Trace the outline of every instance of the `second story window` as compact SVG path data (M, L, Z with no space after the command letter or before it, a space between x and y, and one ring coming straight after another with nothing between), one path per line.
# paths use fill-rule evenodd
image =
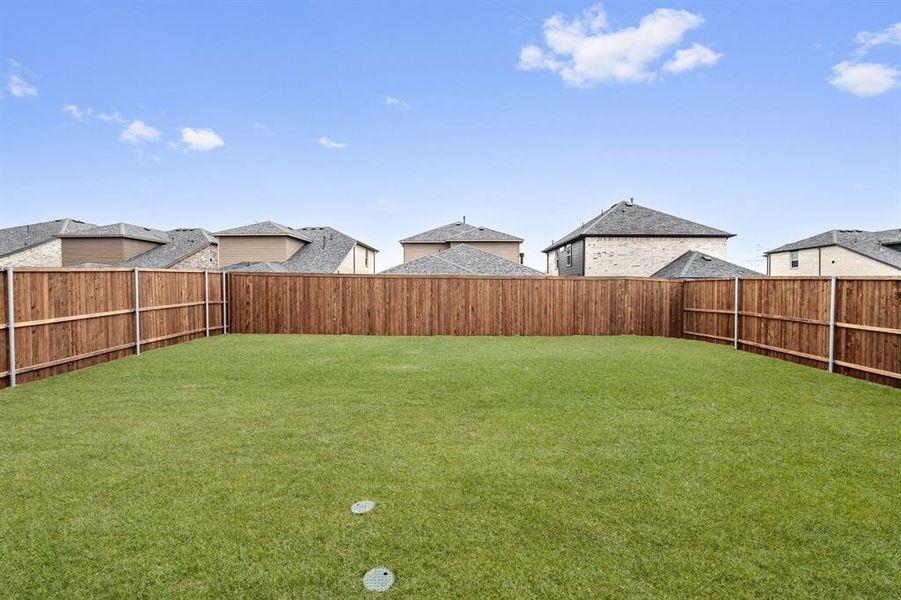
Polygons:
M565 248L565 250L566 266L568 267L572 266L572 244L567 244Z
M364 254L365 258L364 259L364 264L367 268L369 265L369 252L367 249Z
M799 264L799 251L795 250L790 251L790 268L794 269L798 268Z

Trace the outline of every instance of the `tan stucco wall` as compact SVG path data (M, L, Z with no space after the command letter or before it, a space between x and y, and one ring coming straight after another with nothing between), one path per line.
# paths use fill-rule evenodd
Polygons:
M0 259L0 267L58 267L62 266L61 251L61 241L58 239L52 239L40 245L17 252L6 256Z
M687 251L695 250L726 260L726 238L670 237L590 237L585 239L585 276L649 276Z
M404 252L403 262L406 263L421 257L426 256L433 255L449 248L450 246L444 243L409 243L402 244Z
M195 270L214 270L218 268L218 247L214 244L210 245L172 265L170 269Z
M359 245L355 245L354 247L341 262L336 272L340 274L374 274L374 261L375 253ZM368 255L368 265L366 264L367 260Z
M219 241L219 266L225 266L242 262L282 262L287 260L305 244L301 241L287 236L220 236Z
M517 242L451 242L450 247L465 243L477 249L494 254L511 261L518 263L520 262L519 254L521 245Z
M62 238L62 266L67 267L86 262L108 264L122 262L158 246L158 243L119 237L109 238Z
M798 251L799 264L797 268L791 268L790 252L782 252L769 255L769 274L773 276L813 276L817 275L830 276L901 276L901 270L839 246L833 246L818 248L806 249Z

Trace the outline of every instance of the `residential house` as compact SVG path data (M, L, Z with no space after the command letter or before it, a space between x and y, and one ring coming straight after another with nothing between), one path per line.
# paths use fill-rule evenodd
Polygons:
M476 249L491 253L510 261L522 263L522 255L519 246L524 240L515 236L487 228L468 224L464 221L452 223L411 236L400 240L403 250L403 259L404 263L412 261L424 256L434 255L464 243Z
M512 276L539 276L543 274L536 270L490 252L465 243L460 243L438 253L421 256L410 261L383 271L384 274L456 274L479 275Z
M216 233L219 243L219 264L225 270L312 273L374 273L376 249L331 227L307 227L293 228L270 221L265 221Z
M630 200L618 203L553 243L543 250L547 256L547 272L552 275L605 276L650 276L688 251L698 251L708 256L724 260L726 256L726 242L733 234L636 204Z
M61 240L56 236L92 228L96 225L67 218L0 229L0 267L62 267Z
M202 229L178 229L163 231L126 223L117 223L58 234L61 243L62 266L91 267L126 267L209 270L218 268L218 242L210 233Z
M650 277L659 278L686 279L691 278L700 278L762 276L761 273L698 251L687 251L673 261L654 273Z
M901 276L901 228L878 231L848 230L832 230L781 246L765 253L767 260L767 274L774 276Z

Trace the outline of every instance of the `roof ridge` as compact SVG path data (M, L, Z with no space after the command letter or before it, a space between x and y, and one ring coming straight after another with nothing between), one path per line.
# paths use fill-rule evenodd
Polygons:
M688 271L696 258L699 252L690 250L686 254L690 254L689 258L685 265L680 272L680 276L685 275Z

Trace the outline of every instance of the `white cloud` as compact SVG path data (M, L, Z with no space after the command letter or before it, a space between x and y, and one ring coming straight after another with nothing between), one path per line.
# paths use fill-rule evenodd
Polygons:
M108 122L112 122L122 124L126 123L127 121L117 110L112 113L100 113L96 115L96 118L101 121Z
M326 148L333 149L342 149L348 147L350 143L342 142L338 142L332 140L326 136L322 136L316 141L322 146Z
M210 128L196 129L187 127L181 129L181 143L188 149L194 151L211 151L224 145L224 140Z
M849 61L844 61L831 68L835 76L828 82L836 87L860 97L866 97L878 95L897 87L901 84L901 70L887 65L875 63L860 63Z
M901 45L901 22L894 24L879 32L871 32L863 31L858 33L854 39L858 47L855 53L859 56L864 56L871 48L881 45Z
M145 124L143 121L136 120L122 130L120 138L123 142L134 144L139 144L146 141L149 142L157 141L160 137L160 132L154 128Z
M406 109L410 109L411 107L407 102L395 97L386 96L384 100L385 104L390 107L398 107Z
M93 110L89 106L81 110L77 105L71 104L62 107L62 112L69 114L73 118L80 121L84 121L90 119L93 114Z
M677 50L674 55L674 58L666 62L663 66L663 70L676 74L691 70L701 66L712 66L716 64L723 55L715 52L711 49L705 46L695 43L689 48Z
M38 92L36 87L24 79L23 74L23 68L22 64L12 59L8 59L10 67L10 71L3 75L3 79L6 91L15 97L24 98L22 97L36 96Z
M604 81L631 82L651 82L657 75L653 64L674 46L681 42L687 32L702 25L705 19L700 15L681 10L661 8L643 17L637 26L611 31L603 7L599 4L583 12L582 16L567 22L560 14L548 18L544 24L544 40L547 50L532 44L521 49L519 68L525 70L547 69L558 74L568 85L585 86ZM672 62L680 63L678 55Z

